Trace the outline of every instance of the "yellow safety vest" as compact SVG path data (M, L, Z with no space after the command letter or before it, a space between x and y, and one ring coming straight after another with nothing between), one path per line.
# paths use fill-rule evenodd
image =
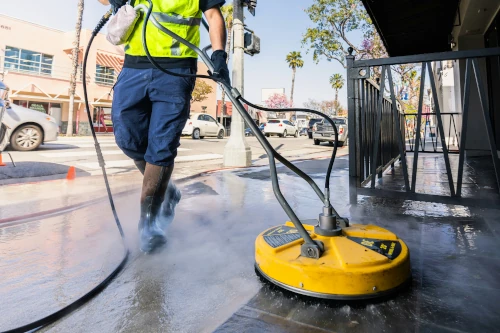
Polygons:
M151 15L155 17L160 24L198 47L200 43L200 31L199 27L202 19L202 12L199 7L199 0L152 0L153 6L153 11ZM195 52L163 32L156 27L150 22L147 26L146 34L148 49L152 57L187 58L198 58ZM142 32L145 15L141 11L141 16L136 25L125 46L125 53L134 56L146 56L142 43ZM142 4L149 5L148 1L144 0L135 0L134 5Z

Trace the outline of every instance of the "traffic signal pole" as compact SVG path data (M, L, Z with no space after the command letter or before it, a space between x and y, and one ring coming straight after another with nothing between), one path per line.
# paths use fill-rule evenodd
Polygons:
M238 112L232 112L231 119L231 130L230 137L224 149L224 166L229 167L247 167L251 165L251 149L246 141L244 132L245 126L243 119ZM243 4L242 0L235 0L233 3L233 35L234 41L232 63L232 84L244 97L244 25Z

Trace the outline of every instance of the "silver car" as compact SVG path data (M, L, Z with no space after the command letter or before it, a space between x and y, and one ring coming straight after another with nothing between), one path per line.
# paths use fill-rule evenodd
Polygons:
M44 113L8 103L5 95L5 99L0 102L4 107L3 118L1 119L0 142L0 151L4 149L10 143L12 150L25 151L29 151L37 149L42 143L57 140L59 129L55 118ZM2 85L0 85L1 90Z
M335 139L335 134L333 128L330 124L324 120L316 124L317 130L313 132L313 136L314 144L318 145L322 142L328 142L333 144ZM333 117L331 118L336 125L339 133L338 138L338 146L341 147L348 143L348 131L347 118L343 117Z

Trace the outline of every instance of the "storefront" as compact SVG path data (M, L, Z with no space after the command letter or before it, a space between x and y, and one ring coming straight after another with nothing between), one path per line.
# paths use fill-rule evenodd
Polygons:
M107 107L98 106L93 108L93 126L96 133L113 133L113 125L111 115L111 108Z
M60 127L62 119L62 107L61 103L55 103L43 101L39 101L17 100L13 99L12 102L13 104L21 106L30 109L44 113L54 117Z

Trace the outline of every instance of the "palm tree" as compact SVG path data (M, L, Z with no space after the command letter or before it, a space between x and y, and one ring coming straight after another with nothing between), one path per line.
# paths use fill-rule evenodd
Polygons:
M297 68L302 68L304 64L304 62L302 59L300 52L294 51L292 52L291 52L287 55L286 60L290 68L292 68L293 73L292 76L292 83L290 99L290 104L293 105L293 99L294 87L296 71Z
M67 130L66 135L69 136L73 135L73 124L74 102L75 93L76 89L77 73L79 66L79 59L80 37L82 25L82 20L84 8L84 0L78 0L78 4L77 19L75 30L75 37L73 41L72 62L72 70L70 79L69 104L69 109Z
M335 114L336 114L339 107L338 102L338 92L344 85L344 80L341 74L335 74L331 76L329 80L332 87L336 92L335 99Z
M233 4L229 4L220 8L226 23L227 35L226 47L226 51L227 55L226 64L229 62L229 58L231 45L231 41L233 22ZM221 103L222 110L220 118L221 120L221 124L223 124L223 118L226 113L225 96L225 92L226 91L222 90Z

